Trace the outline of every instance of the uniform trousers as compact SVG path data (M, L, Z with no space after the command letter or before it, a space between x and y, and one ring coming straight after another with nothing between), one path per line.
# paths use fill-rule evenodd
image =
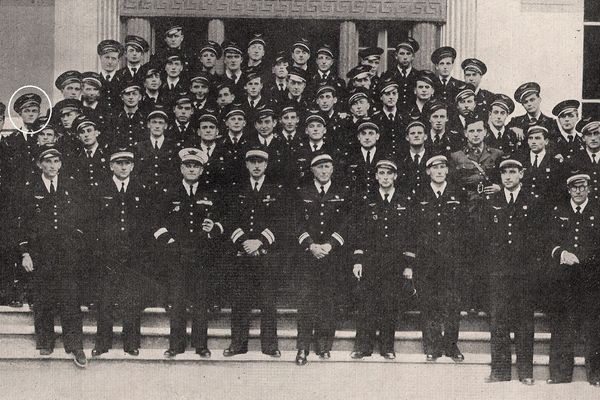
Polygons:
M142 312L140 279L136 272L137 255L133 255L129 248L122 248L114 250L114 257L103 260L101 283L98 298L98 318L95 348L102 351L108 351L112 346L114 319L122 316L122 334L123 348L126 352L140 348L140 340L141 316Z
M337 267L335 259L339 255L334 253L319 260L315 259L309 251L302 255L300 278L298 293L298 326L297 349L309 351L313 342L315 352L331 351L336 327L336 304L335 300L339 290Z
M423 340L423 350L425 354L440 354L447 350L451 350L456 347L458 340L460 317L460 301L458 276L461 272L453 262L436 264L423 265L416 275L417 286L422 310L421 317Z
M250 322L250 313L253 306L258 306L261 310L260 334L262 351L266 352L278 349L276 303L278 284L278 275L273 267L274 257L270 255L251 256L243 255L236 256L233 293L233 301L231 327L232 331L232 348L239 351L246 351L248 347L248 341Z
M169 348L181 353L185 351L187 344L187 308L189 305L192 321L192 328L191 345L198 350L207 349L208 345L207 331L208 327L208 305L209 291L208 274L205 267L206 255L197 249L202 249L207 243L190 243L177 245L168 245L172 255L169 259L174 260L169 267L169 300L172 307L170 311L170 325Z
M389 271L372 279L366 279L360 282L358 292L359 296L357 326L356 336L354 349L367 354L371 354L375 345L377 337L377 330L379 330L378 340L380 353L394 353L394 339L396 327L399 316L399 309L401 298L401 271ZM369 273L369 269L363 272Z
M551 333L550 350L550 378L558 382L571 382L574 365L575 347L580 334L583 334L585 361L588 382L600 380L600 307L598 303L598 279L587 274L584 267L565 266L561 264L551 284L554 292L559 298L554 300L548 313Z
M503 275L491 274L489 280L490 296L490 308L491 318L490 322L491 344L491 376L503 380L511 380L511 346L510 331L514 331L514 340L517 359L517 366L518 376L520 380L533 377L534 318L533 301L530 280L528 276L512 275Z
M59 312L62 328L62 337L65 351L72 352L83 348L82 339L82 317L79 302L79 293L77 269L75 261L69 253L73 249L53 247L50 243L47 251L31 254L34 265L33 278L34 324L36 336L36 349L54 348L55 341L54 324L55 310Z

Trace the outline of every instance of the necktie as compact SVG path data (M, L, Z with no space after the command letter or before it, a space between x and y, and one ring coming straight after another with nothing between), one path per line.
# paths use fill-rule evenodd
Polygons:
M536 168L538 168L539 164L538 163L538 156L537 154L535 155L534 166Z
M312 148L313 146L313 150L315 153L318 149L317 150L317 146L318 145L314 144L313 144Z
M581 206L577 206L576 209L576 214L581 214Z
M448 79L446 78L442 78L443 87L444 86L446 86L448 81Z
M54 185L54 181L52 179L50 182L50 191L49 189L50 194L54 194L56 193L56 189Z
M194 187L195 186L191 185L189 191L190 189L189 193L189 197L192 198L193 198L195 194L194 191Z
M90 150L86 150L87 159L88 158L92 158L92 151Z
M388 116L389 120L393 122L394 118L394 115L391 113L389 113Z
M105 77L105 80L108 82L110 82L111 78L111 75L107 74Z
M254 192L258 192L259 191L258 188L258 182L254 182Z
M121 182L121 187L119 191L120 194L124 194L125 192L125 186L124 182Z
M132 68L131 70L132 72L132 74L134 77L137 71L137 68Z
M370 151L367 151L366 157L366 161L367 165L370 165L371 163L371 156Z
M133 115L133 113L127 113L127 115L128 119L132 119Z
M436 192L437 198L440 198L442 196L442 192L440 191L438 191Z
M175 86L175 85L171 83L170 86L170 90L173 90Z
M155 151L159 151L158 141L156 139L154 142L154 147Z
M414 159L414 163L417 167L419 164L419 158L420 158L419 154L415 154Z
M250 103L251 107L254 108L255 108L255 100L251 100Z
M592 160L593 164L597 164L596 153L592 153Z
M434 143L437 144L440 142L440 135L436 133L434 139Z
M213 146L207 146L206 149L207 156L210 157L211 155L211 147Z
M515 202L513 193L511 192L510 194L509 205L514 205L514 201Z
M406 68L401 68L401 72L402 78L406 78L407 74L406 73Z
M325 194L325 189L323 185L321 185L320 188L320 194L321 198L323 198Z
M568 141L569 143L573 143L573 139L574 141L573 135L568 135Z
M153 103L156 103L157 102L157 98L156 97L152 97L150 98Z
M238 143L238 139L237 137L233 137L232 140L233 145L236 145Z
M284 87L283 84L279 84L279 91L284 91Z
M385 205L389 204L389 193L385 193L384 196L384 203Z
M530 124L536 124L537 122L537 118L532 118L530 122L532 123Z

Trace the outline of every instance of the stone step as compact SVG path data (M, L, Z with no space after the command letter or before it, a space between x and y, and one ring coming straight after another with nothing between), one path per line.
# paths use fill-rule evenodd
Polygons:
M258 351L250 351L246 354L229 357L224 357L220 351L214 351L210 359L203 359L199 357L192 351L188 351L171 359L166 359L163 355L163 349L142 349L137 357L130 356L121 351L114 349L96 358L91 358L91 348L84 348L89 361L88 371L92 372L96 363L104 363L108 362L117 366L124 363L148 363L152 362L186 364L196 368L201 364L208 366L218 363L294 363L296 352L292 350L283 352L281 358L273 358L265 355ZM332 351L330 360L321 360L315 354L310 354L308 358L309 364L305 368L309 368L312 363L327 364L343 363L374 364L410 364L416 367L420 365L428 368L447 367L456 364L448 358L441 358L435 362L427 362L422 354L405 354L397 353L396 360L386 360L377 354L360 360L350 359L348 351ZM15 363L38 361L42 365L57 362L71 363L71 356L58 347L51 356L40 356L36 350L28 345L22 344L8 347L3 345L0 349L0 363L9 361L14 368ZM549 377L548 366L548 357L543 355L535 355L534 360L534 378L539 381L543 381ZM487 366L490 362L490 356L486 354L477 354L465 353L465 361L459 365L474 365ZM585 381L585 366L583 357L576 357L573 381ZM516 364L516 357L513 355L513 376L517 377Z
M0 324L15 325L33 325L33 315L29 307L26 305L21 308L15 308L0 306ZM461 331L489 332L488 315L476 315L461 312ZM149 327L164 327L169 325L169 317L163 308L146 308L142 317L142 326ZM402 314L397 325L397 331L411 331L420 330L420 313L416 311L410 311ZM293 308L280 308L277 310L278 316L278 328L283 329L295 329L297 310ZM230 329L231 309L225 308L219 312L211 315L209 324L210 328ZM542 313L535 313L535 332L549 332L547 317ZM96 312L87 310L87 307L82 307L84 321L84 325L95 326ZM355 330L355 322L351 320L340 321L337 327L340 330ZM251 328L258 329L260 322L260 310L252 310Z

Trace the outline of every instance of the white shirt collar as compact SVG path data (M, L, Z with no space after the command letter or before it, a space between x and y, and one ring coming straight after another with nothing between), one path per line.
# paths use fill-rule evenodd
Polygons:
M327 182L327 183L323 185L319 182L317 180L313 180L314 184L318 192L320 192L321 189L320 189L322 185L324 187L325 193L327 193L331 185L331 180Z
M539 153L535 153L532 151L530 151L530 157L531 165L534 165L536 154L538 158L538 166L540 165L546 153L546 150L544 149Z
M124 188L126 193L130 179L129 177L122 181L118 179L114 174L112 177L112 179L116 186L118 192L121 188L122 187L122 183L124 183Z
M259 184L258 185L257 187L260 192L260 188L261 189L265 179L265 175L264 175L257 181L253 178L252 177L250 178L251 188L254 189L255 183L255 182Z
M45 186L48 193L50 193L50 183L52 182L54 186L55 190L59 189L57 185L58 175L56 176L52 179L51 180L46 178L45 175L42 174L42 180Z
M112 71L113 72L109 72L102 70L100 70L99 73L100 73L102 77L106 78L107 74L112 82L112 78L113 79L116 72L116 70Z
M580 206L579 204L580 210L583 213L584 210L587 204L588 204L589 198L587 198ZM570 202L573 212L576 212L576 207L578 207L578 205L572 200L570 200Z
M395 188L392 188L390 192L388 194L388 202L391 202L391 200L393 197L395 192ZM381 197L382 200L385 200L385 194L386 194L380 187L379 189L379 193Z
M237 135L232 134L231 131L228 131L228 135L231 142L233 143L233 140L236 139L238 143L244 133L242 132L241 132Z
M411 147L409 152L411 158L414 162L415 155L419 154L419 164L423 159L423 157L425 153L425 148L423 147L420 152L416 153L416 151L415 153Z
M367 152L371 152L370 153L371 164L373 162L376 151L376 146L373 147L367 150L361 146L361 151L363 156L363 160L365 160L366 162L367 156Z
M237 83L237 82L240 77L242 73L241 70L239 70L234 73L233 73L229 70L224 71L226 72L227 77Z
M262 144L260 145L269 146L274 136L275 135L271 134L267 137L259 136L259 142Z
M182 180L183 185L189 197L191 189L194 194L197 192L198 185L198 182L196 182L191 185L190 185L184 180Z
M97 142L91 147L93 148L89 149L85 148L84 151L87 154L88 151L91 151L91 157L93 157L99 146L98 142Z
M202 142L200 145L203 152L205 152L207 155L208 156L212 155L212 153L214 150L216 146L213 142L210 146L210 155L209 152L209 148L206 143Z
M161 136L157 138L151 135L150 138L152 147L154 148L155 144L155 142L158 142L158 146L159 150L161 148L163 144L165 139L164 135L161 135Z
M175 78L167 77L167 82L169 86L173 85L177 85L180 79L179 77Z
M311 150L315 150L314 149L315 144L317 148L316 149L317 151L320 150L324 143L324 140L322 139L316 142L309 140L309 145Z
M501 126L503 127L499 130L492 124L491 123L489 127L492 134L493 134L496 139L500 139L504 133L505 131L505 126Z
M593 161L592 154L595 154L596 158L596 163L600 162L600 150L594 153L592 152L586 147L586 152L588 155L590 161Z
M510 200L510 195L512 192L514 201L516 202L522 186L523 185L519 184L518 188L511 192L505 188L503 188L504 193L507 204Z
M437 186L432 182L430 182L430 186L436 195L438 191L441 192L441 196L444 193L447 186L447 181L443 181L445 182L440 186L439 187Z
M95 109L99 103L100 102L96 101L93 103L89 103L85 101L82 101L83 105L84 106L93 109Z

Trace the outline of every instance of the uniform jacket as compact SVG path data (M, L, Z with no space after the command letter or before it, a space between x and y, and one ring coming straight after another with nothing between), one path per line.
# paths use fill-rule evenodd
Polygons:
M493 183L499 183L499 175L497 168L503 153L499 150L485 146L478 156L475 150L466 145L463 150L457 151L450 155L449 164L449 175L453 182L464 188L471 193L477 193L479 184L487 186ZM484 172L483 174L476 166L474 162L478 163Z
M399 95L397 105L401 112L407 112L410 107L415 103L416 99L414 92L416 81L419 71L413 67L407 77L403 78L400 69L395 67L382 75L381 80L385 79L390 76L398 83L399 87L398 86Z
M112 145L117 146L126 146L132 148L140 141L144 139L146 135L146 118L139 108L132 116L131 118L128 117L126 112L122 109L117 115L115 122L115 128L114 137L112 141Z
M153 148L153 141L150 137L136 144L135 153L135 165L134 172L139 178L142 185L147 186L159 186L166 179L177 179L179 172L178 166L179 166L178 150L180 149L174 141L165 138L161 146L158 151Z

